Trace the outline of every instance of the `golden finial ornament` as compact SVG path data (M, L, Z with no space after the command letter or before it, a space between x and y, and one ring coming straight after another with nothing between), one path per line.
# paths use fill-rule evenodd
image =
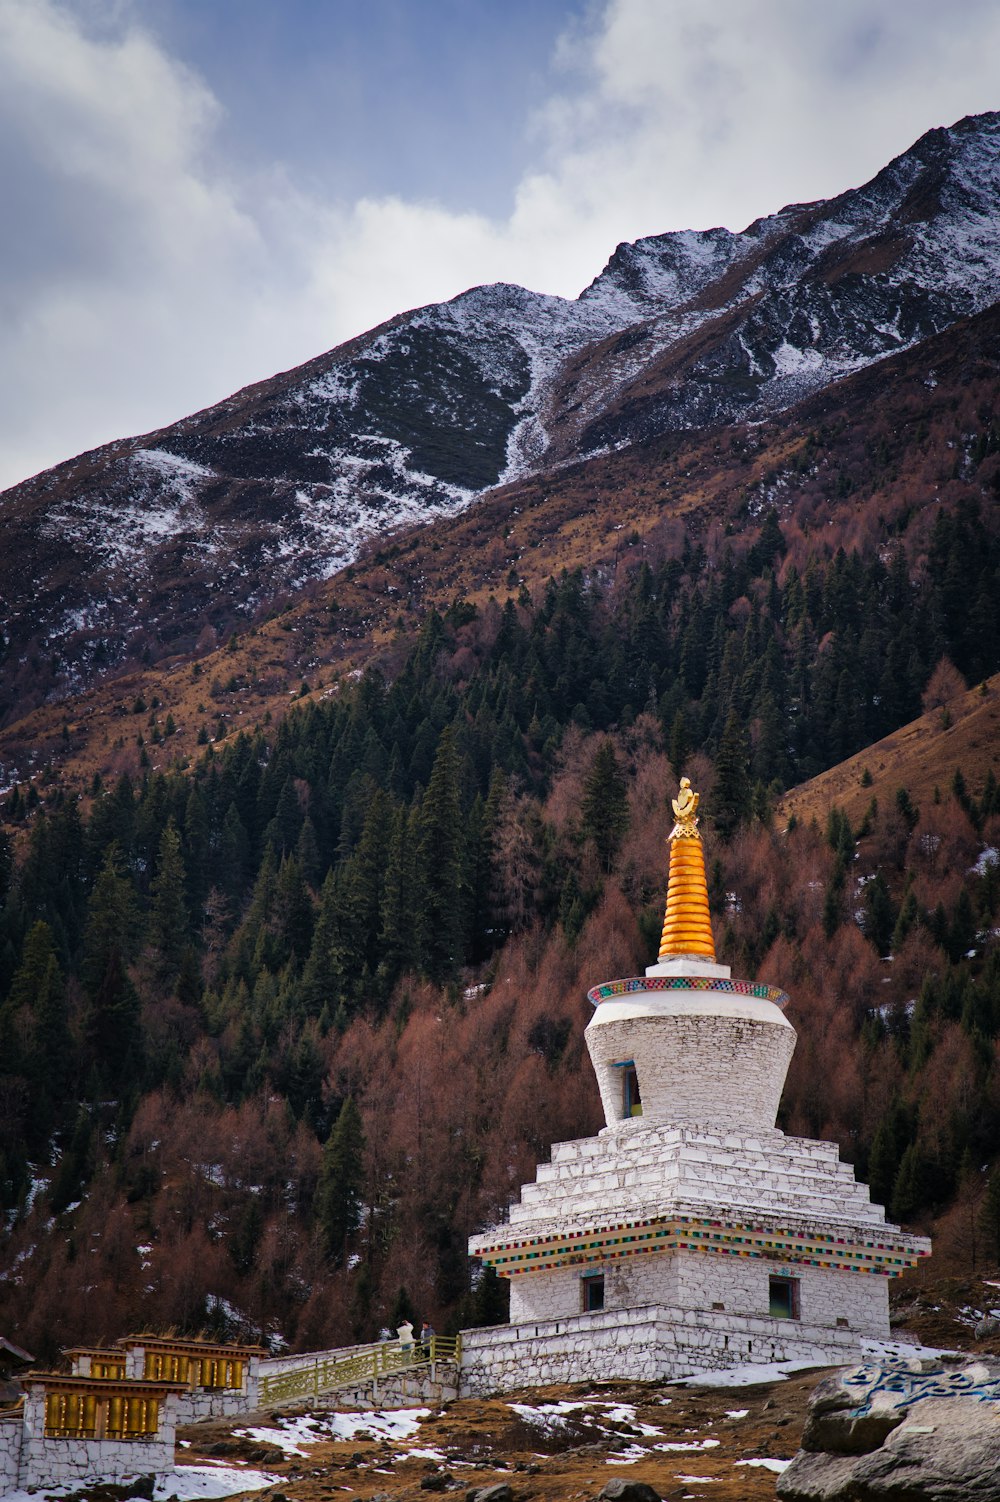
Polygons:
M669 839L686 838L700 839L697 828L696 813L701 796L691 789L690 780L686 777L681 777L678 798L671 800L676 822Z
M675 823L668 840L670 850L667 901L658 957L660 961L687 956L714 962L716 958L709 911L703 848L696 815L700 796L693 791L689 779L685 776L681 779L678 797L672 800Z

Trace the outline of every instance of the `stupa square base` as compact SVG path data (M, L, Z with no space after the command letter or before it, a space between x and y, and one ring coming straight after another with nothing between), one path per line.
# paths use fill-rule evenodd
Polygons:
M463 1331L462 1396L484 1396L530 1386L608 1380L662 1381L741 1365L799 1361L819 1366L852 1364L860 1358L861 1338L859 1331L826 1328L786 1319L755 1318L663 1305L607 1310L569 1317Z

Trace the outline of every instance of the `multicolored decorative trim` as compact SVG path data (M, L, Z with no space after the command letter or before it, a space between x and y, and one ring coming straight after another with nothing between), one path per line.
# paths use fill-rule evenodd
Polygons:
M676 990L721 992L769 1001L783 1010L789 1001L788 995L778 988L761 983L702 976L658 976L620 979L599 984L587 993L589 1001L596 1007L603 1001L631 994L651 993Z
M505 1277L598 1260L613 1260L642 1253L669 1251L702 1251L747 1258L796 1263L828 1270L863 1272L895 1277L927 1255L928 1250L898 1242L852 1242L832 1234L801 1232L678 1216L624 1222L601 1228L564 1233L558 1236L517 1239L479 1248L474 1254Z

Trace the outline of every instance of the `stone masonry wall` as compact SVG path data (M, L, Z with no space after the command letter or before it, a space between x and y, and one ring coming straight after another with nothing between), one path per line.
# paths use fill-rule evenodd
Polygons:
M19 1410L8 1415L0 1415L0 1494L17 1489L18 1483L23 1427L22 1414Z
M811 1326L836 1328L842 1320L851 1331L877 1338L888 1338L888 1279L877 1275L817 1269L787 1262L735 1258L707 1252L645 1253L621 1260L590 1263L521 1275L511 1280L510 1324L543 1319L566 1319L582 1312L581 1278L599 1272L605 1276L604 1305L606 1312L655 1305L677 1305L688 1310L713 1312L713 1305L721 1305L720 1313L769 1318L769 1279L773 1274L798 1280L800 1321Z
M737 1218L742 1211L756 1218L762 1214L808 1220L828 1230L833 1226L885 1228L883 1208L871 1203L866 1186L858 1183L850 1166L839 1161L836 1144L788 1137L776 1130L754 1134L711 1132L691 1126L656 1126L639 1117L593 1138L554 1144L550 1163L538 1165L535 1183L522 1186L520 1203L510 1206L509 1225L513 1233L542 1226L571 1224L601 1216L625 1216L696 1205Z
M482 1396L532 1385L612 1379L639 1380L673 1379L701 1370L722 1369L739 1364L797 1360L826 1364L849 1364L859 1358L860 1337L853 1331L821 1329L792 1320L758 1319L661 1306L641 1309L605 1311L557 1321L546 1321L463 1332L462 1396Z
M159 1431L155 1437L128 1441L45 1438L45 1391L38 1386L29 1391L25 1401L19 1480L20 1488L46 1488L98 1480L114 1482L141 1475L162 1474L173 1469L176 1422L170 1397L161 1404Z
M441 1361L411 1372L401 1371L369 1380L349 1389L340 1388L335 1393L313 1402L312 1407L329 1407L338 1410L390 1410L416 1406L437 1405L454 1400L459 1396L459 1370L454 1363Z
M601 1311L568 1319L462 1331L463 1350L460 1376L462 1396L479 1396L553 1382L598 1381L610 1376L641 1381L653 1381L658 1374L657 1310L651 1309Z
M641 1001L604 1002L585 1032L609 1125L623 1117L619 1062L635 1060L645 1121L692 1121L713 1128L740 1126L753 1131L773 1129L784 1080L795 1044L795 1033L771 1004L746 1002L742 1007L726 998L698 995L690 1011L654 1012L652 999L640 998L652 1007L648 1015L629 1015ZM728 1003L732 1016L711 1009ZM679 992L670 999L677 1007Z

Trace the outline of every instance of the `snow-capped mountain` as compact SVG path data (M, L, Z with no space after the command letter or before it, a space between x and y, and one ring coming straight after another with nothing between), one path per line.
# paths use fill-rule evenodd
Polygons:
M993 303L1000 294L1000 114L987 114L930 132L865 186L826 202L790 206L737 234L723 229L665 234L618 247L606 268L575 301L504 285L478 287L448 302L403 314L368 334L156 433L114 443L45 472L0 496L6 545L0 567L0 593L5 599L4 713L15 711L13 684L33 654L49 664L47 692L60 692L137 650L184 650L209 625L228 628L234 617L348 565L367 538L465 508L493 486L667 432L764 417Z

